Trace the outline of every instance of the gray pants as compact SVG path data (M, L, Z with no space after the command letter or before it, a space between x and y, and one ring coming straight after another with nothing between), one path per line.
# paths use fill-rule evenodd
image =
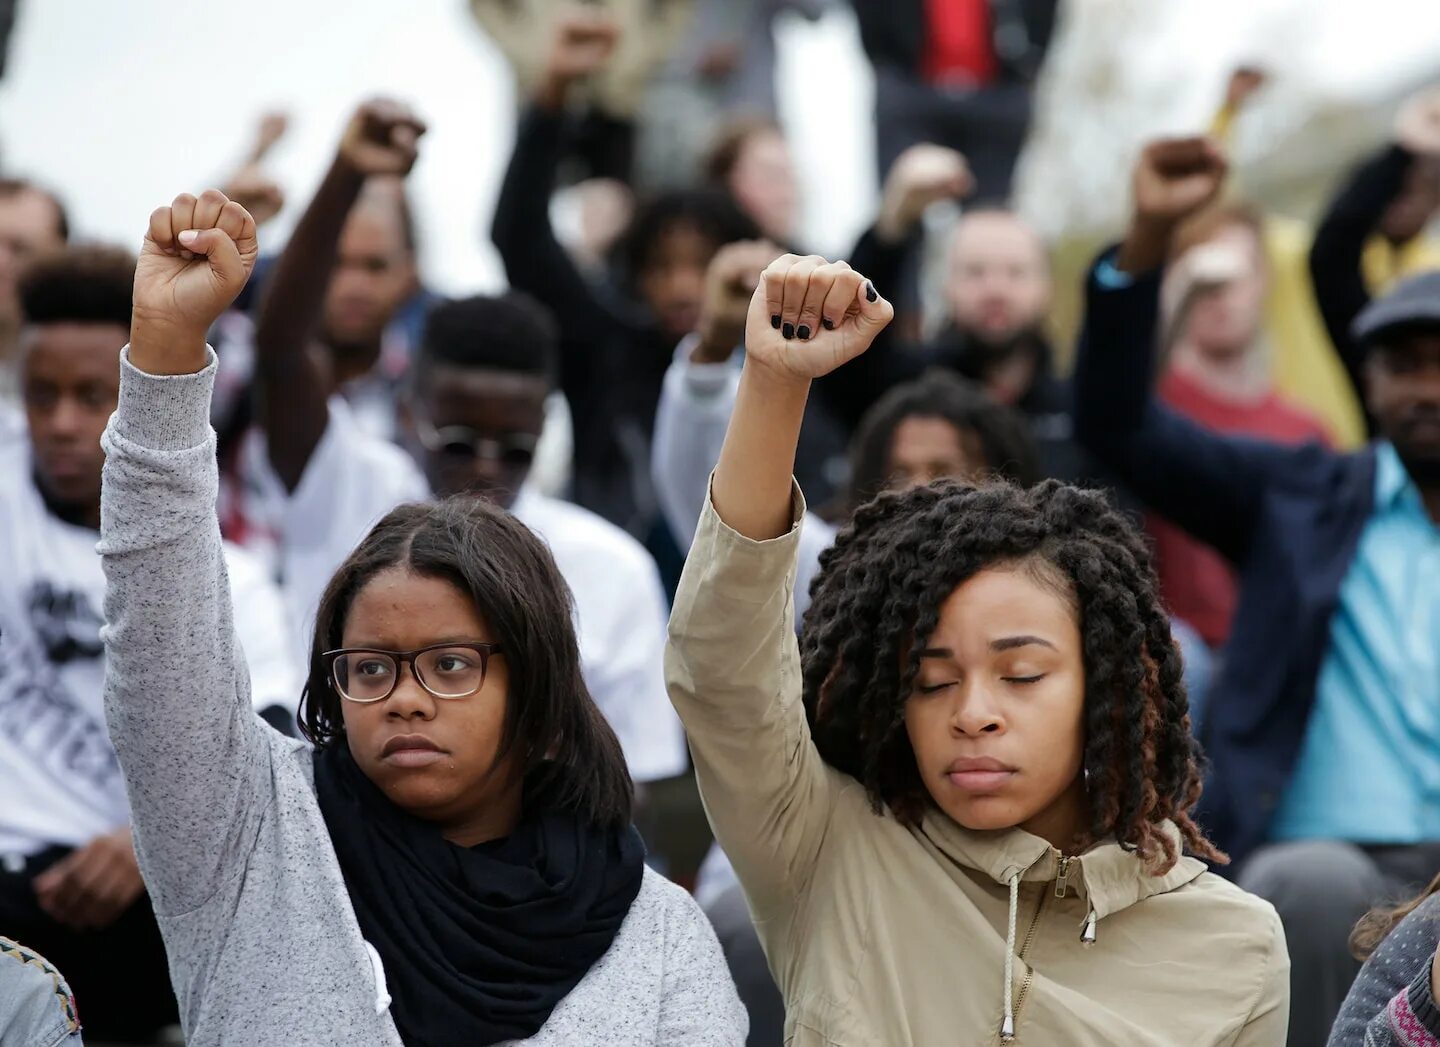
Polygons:
M1440 843L1394 846L1358 845L1342 841L1317 840L1267 845L1258 850L1239 871L1238 886L1269 901L1276 909L1284 926L1291 963L1291 1005L1288 1047L1322 1047L1360 965L1349 953L1348 938L1358 919L1373 906L1394 904L1414 896L1440 869Z

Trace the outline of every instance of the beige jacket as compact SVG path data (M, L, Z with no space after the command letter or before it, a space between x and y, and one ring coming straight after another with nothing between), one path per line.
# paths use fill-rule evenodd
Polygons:
M694 13L694 0L605 0L592 6L611 15L621 29L614 53L604 69L573 92L577 103L587 103L616 118L633 119L650 82L690 24ZM515 72L519 91L526 97L534 93L544 75L556 20L567 8L577 7L576 0L470 0L471 14L504 55Z
M672 612L666 665L670 694L687 729L709 820L741 879L763 946L787 1004L787 1045L966 1047L1001 1042L1002 1027L1013 1022L1014 1044L1070 1047L1284 1045L1288 1018L1289 959L1275 910L1186 857L1163 878L1146 875L1135 857L1110 842L1065 861L1046 841L1019 830L970 832L935 810L914 830L871 810L861 784L825 764L812 744L802 704L799 654L791 612L798 528L772 542L754 543L725 526L707 502ZM797 489L795 519L804 511Z

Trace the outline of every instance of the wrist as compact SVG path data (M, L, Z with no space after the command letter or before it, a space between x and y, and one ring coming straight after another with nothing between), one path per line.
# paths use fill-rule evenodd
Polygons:
M733 354L741 339L716 328L703 320L696 334L696 340L690 351L690 362L698 364L715 364L727 362Z
M1132 220L1116 257L1116 268L1131 275L1139 275L1161 267L1166 261L1175 222L1171 220L1137 214Z
M769 366L751 355L747 355L741 371L741 384L746 387L757 400L776 406L797 403L802 406L808 397L812 379L801 376Z
M897 209L886 206L882 208L874 224L874 230L877 237L883 242L893 245L903 242L909 235L913 222L899 213Z
M147 316L137 307L132 317L130 337L130 361L137 369L153 375L173 375L192 374L204 369L207 361L207 330Z

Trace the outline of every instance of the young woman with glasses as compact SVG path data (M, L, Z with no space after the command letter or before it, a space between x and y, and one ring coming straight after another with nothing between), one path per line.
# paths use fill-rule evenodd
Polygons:
M477 499L398 508L376 526L334 576L321 601L300 720L315 750L271 731L249 711L247 678L234 635L215 513L216 463L208 412L216 362L204 334L243 286L256 256L255 225L243 208L214 191L179 198L152 214L136 278L131 343L123 362L120 404L107 432L101 545L107 577L107 717L133 804L136 847L166 943L187 1042L415 1045L654 1043L738 1045L746 1022L713 934L688 895L644 869L642 845L630 824L632 792L619 745L583 684L567 590L545 546L517 520Z

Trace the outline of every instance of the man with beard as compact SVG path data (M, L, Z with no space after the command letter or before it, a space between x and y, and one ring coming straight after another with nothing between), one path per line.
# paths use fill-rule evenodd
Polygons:
M853 428L873 403L895 385L918 378L925 370L940 366L979 384L997 402L1015 408L1025 417L1038 446L1045 475L1076 482L1098 479L1071 438L1068 385L1053 374L1051 348L1043 327L1053 300L1048 251L1036 232L1014 212L998 207L971 207L952 233L944 292L950 322L935 340L919 346L896 344L887 330L865 355L815 384L836 415ZM879 268L872 262L866 272L879 271L872 279L885 286L898 285L912 228L891 230L883 215L855 251L891 261L891 268Z
M1209 432L1163 405L1151 390L1162 269L1181 223L1211 203L1224 181L1225 160L1205 138L1152 142L1136 167L1134 217L1120 250L1102 255L1087 284L1087 314L1075 375L1077 435L1140 499L1228 557L1240 574L1239 602L1220 674L1211 691L1201 737L1212 765L1200 809L1206 833L1232 857L1239 885L1273 902L1281 917L1292 956L1291 1046L1323 1043L1358 966L1346 941L1358 917L1384 898L1413 896L1440 864L1440 528L1440 271L1414 276L1360 312L1350 333L1364 355L1365 394L1378 439L1358 452L1340 455L1316 443L1290 447Z

